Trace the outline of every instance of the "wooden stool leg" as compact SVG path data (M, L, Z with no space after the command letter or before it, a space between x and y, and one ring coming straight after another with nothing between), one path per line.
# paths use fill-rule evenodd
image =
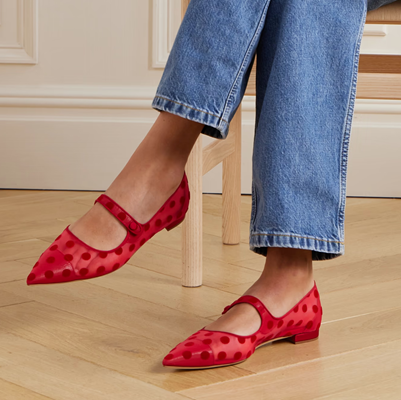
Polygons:
M241 105L240 105L230 124L230 128L229 135L233 135L235 144L234 148L234 152L223 160L223 179L222 200L223 204L222 217L222 240L224 244L238 244L240 241L240 217L241 195L241 124L242 120L241 115Z
M182 286L189 287L197 287L202 285L202 266L203 262L202 257L202 233L203 229L202 222L203 222L202 215L203 208L202 201L202 179L203 175L202 166L202 135L200 135L195 144L188 159L186 166L186 173L188 178L190 194L190 201L188 210L182 226Z

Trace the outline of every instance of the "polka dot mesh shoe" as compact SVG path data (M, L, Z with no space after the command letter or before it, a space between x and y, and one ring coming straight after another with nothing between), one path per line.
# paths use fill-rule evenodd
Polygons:
M111 198L103 194L94 201L102 205L127 228L127 234L123 242L113 250L105 251L98 250L89 246L76 237L67 227L62 233L40 257L27 278L27 285L40 284L59 283L93 278L111 273L125 264L141 246L157 233L163 229L171 230L182 222L188 209L190 196L187 179L185 171L180 185L153 217L146 224L140 224Z
M163 366L184 369L202 369L233 365L247 360L257 348L270 342L285 339L295 343L318 338L322 315L322 311L319 293L315 283L313 288L288 312L280 318L273 317L261 301L255 297L247 295L243 296L225 308L222 314L226 313L230 308L239 303L249 303L257 310L261 318L261 326L253 335L245 336L219 331L210 331L203 328L175 347L163 360Z

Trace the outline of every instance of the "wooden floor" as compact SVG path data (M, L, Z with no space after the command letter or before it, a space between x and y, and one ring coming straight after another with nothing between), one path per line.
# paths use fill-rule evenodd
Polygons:
M315 263L315 277L322 297L323 321L319 340L296 345L283 341L262 347L247 361L237 366L199 371L178 371L162 368L161 361L171 348L220 314L223 308L237 298L258 277L265 259L248 249L248 234L251 203L250 196L242 196L242 241L239 245L225 246L221 244L221 195L204 195L204 286L196 289L183 288L180 283L181 228L161 232L149 241L122 269L102 278L66 284L28 287L24 280L39 256L62 230L90 207L98 193L21 191L0 191L0 400L85 399L145 399L205 399L210 400L327 399L401 399L401 200L381 199L348 199L346 210L346 255L335 260Z

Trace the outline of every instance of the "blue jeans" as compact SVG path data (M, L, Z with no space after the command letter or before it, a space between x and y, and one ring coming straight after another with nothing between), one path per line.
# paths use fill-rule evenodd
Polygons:
M169 112L205 125L201 133L225 140L229 132L229 125L244 95L255 54L257 58L255 135L252 163L252 204L249 239L250 250L266 256L268 247L283 247L312 250L313 260L332 259L344 253L344 218L348 148L355 98L360 44L368 6L367 0L192 0L180 27L152 104L156 110ZM391 2L391 0L375 0L369 3L369 9Z

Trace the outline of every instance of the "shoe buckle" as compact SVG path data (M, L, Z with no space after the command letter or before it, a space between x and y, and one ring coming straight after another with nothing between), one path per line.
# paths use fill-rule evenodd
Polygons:
M138 223L134 222L131 222L128 227L129 230L132 234L137 235L141 232L141 227Z

